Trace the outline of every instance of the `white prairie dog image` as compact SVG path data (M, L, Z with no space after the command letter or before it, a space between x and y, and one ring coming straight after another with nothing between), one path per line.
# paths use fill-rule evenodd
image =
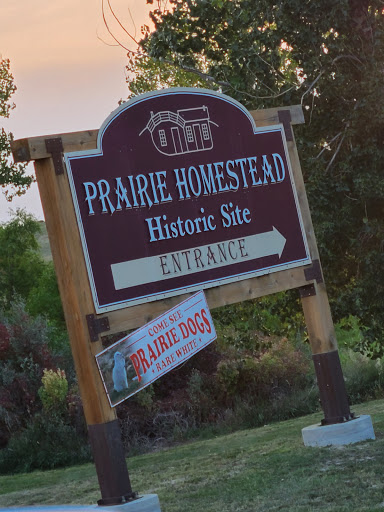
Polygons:
M114 365L112 373L112 377L114 385L114 390L118 392L122 391L128 388L128 384L126 371L125 364L125 358L121 352L117 351L114 355Z

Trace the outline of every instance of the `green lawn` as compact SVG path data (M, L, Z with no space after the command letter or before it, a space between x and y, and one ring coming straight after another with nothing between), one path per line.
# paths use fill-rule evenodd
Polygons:
M322 415L316 414L301 418L203 441L194 442L158 452L130 458L128 464L133 488L141 493L158 493L163 512L183 512L322 511L384 511L384 399L352 407L357 414L371 414L377 439L347 447L319 448L307 448L302 445L301 429L320 420ZM91 464L66 469L28 474L0 477L0 506L73 503L80 504L95 504L100 497L95 470Z

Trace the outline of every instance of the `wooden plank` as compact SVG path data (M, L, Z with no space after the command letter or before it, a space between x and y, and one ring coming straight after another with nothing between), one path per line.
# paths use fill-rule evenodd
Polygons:
M64 174L56 176L51 158L35 162L36 175L45 216L47 229L68 331L86 419L88 425L97 424L113 421L116 417L115 412L110 407L99 374L94 356L103 349L100 342L91 343L86 320L86 314L94 314L94 307L78 230L67 176Z
M81 151L91 149L96 149L98 130L90 130L88 131L75 132L69 133L48 135L16 140L11 143L12 152L15 162L23 162L42 159L52 156L46 151L45 140L49 138L61 138L63 142L64 152Z
M301 267L236 282L204 290L208 304L211 309L247 300L258 298L281 291L304 286L308 284L304 274L304 269L309 267ZM179 303L192 294L190 293L135 306L107 313L111 329L109 333L117 333L137 328L150 321Z
M46 138L61 138L63 142L64 152L83 151L81 150L95 149L97 145L97 140L98 130L87 131L41 136L13 141L11 144L12 151L15 162L23 162L47 158L51 155L46 151L45 142ZM267 126L273 124L279 124L278 110L289 110L291 115L292 124L301 124L305 122L301 104L293 106L252 111L250 112L255 121L257 126Z
M295 125L298 124L304 124L305 122L303 111L301 105L294 105L285 107L273 108L261 110L250 111L252 116L255 121L257 127L280 124L278 112L283 110L285 111L289 111L291 115L291 124Z

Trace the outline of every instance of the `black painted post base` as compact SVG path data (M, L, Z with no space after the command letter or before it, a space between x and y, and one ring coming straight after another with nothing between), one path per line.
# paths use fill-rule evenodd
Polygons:
M325 425L340 423L354 419L354 413L351 413L344 380L338 352L336 349L335 351L312 355L315 368L320 395L321 404L324 412L324 418L321 423Z
M101 424L88 425L89 438L97 473L102 499L98 501L98 505L103 506L109 506L122 504L136 499L137 495L132 490L126 463L119 424L117 419L110 422Z

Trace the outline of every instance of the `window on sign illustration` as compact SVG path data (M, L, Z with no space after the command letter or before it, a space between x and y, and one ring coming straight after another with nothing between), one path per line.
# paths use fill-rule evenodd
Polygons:
M189 142L193 142L194 138L193 137L192 127L191 126L187 126L186 128L187 140Z
M162 147L167 145L167 141L166 137L165 130L161 129L163 130L159 130L160 143Z
M203 139L205 140L209 140L209 134L208 125L204 123L203 125L202 123L202 127Z

